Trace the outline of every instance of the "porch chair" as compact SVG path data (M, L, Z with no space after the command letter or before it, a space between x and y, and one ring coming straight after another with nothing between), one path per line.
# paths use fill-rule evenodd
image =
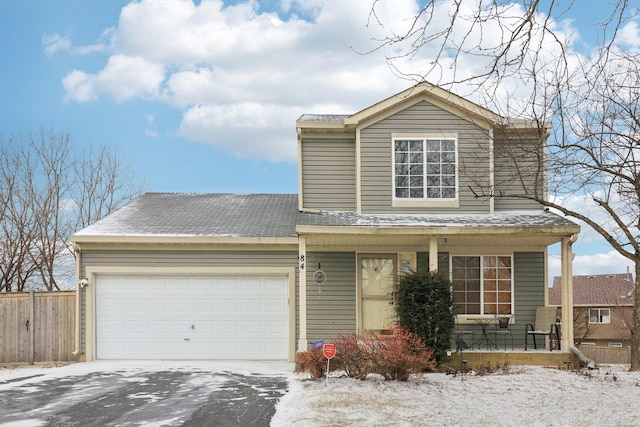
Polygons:
M557 349L560 350L560 337L558 325L557 311L557 307L537 307L535 325L529 323L525 327L525 352L528 348L528 340L529 336L532 336L535 350L537 347L536 336L549 336L549 350L553 352L554 343L554 339L557 344Z
M503 336L504 340L504 344L505 352L507 349L507 337L511 338L511 344L512 350L514 350L513 337L511 330L510 317L506 317L496 316L495 328L492 332L494 336L494 340L496 345L496 350L498 347L498 337Z
M465 329L460 325L456 318L455 331L455 339L456 351L458 352L469 349L473 349L474 334L473 330ZM464 341L466 336L468 341Z

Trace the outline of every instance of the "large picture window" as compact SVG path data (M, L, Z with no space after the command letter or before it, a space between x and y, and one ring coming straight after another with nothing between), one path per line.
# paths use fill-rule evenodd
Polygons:
M421 200L452 200L457 198L456 155L456 139L408 138L398 138L393 140L394 146L394 195L395 199Z
M454 304L455 314L504 315L513 314L512 307L513 284L512 277L512 256L453 256L451 261Z

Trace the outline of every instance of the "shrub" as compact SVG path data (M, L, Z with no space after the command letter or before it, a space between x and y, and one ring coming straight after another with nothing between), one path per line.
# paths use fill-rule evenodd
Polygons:
M451 335L454 327L453 302L451 290L451 283L448 278L436 272L419 271L417 272L409 272L401 277L398 284L397 305L397 312L400 325L410 331L418 335L424 342L427 348L433 349L437 361L441 361L450 345Z
M321 348L314 348L300 354L299 359L299 368L302 372L306 372L310 373L312 379L317 379L326 376L327 362Z
M435 369L435 362L433 358L433 350L427 350L424 341L417 335L397 325L392 330L390 335L378 336L373 351L374 357L372 358L373 368L373 372L381 375L387 380L407 381L411 373L431 371Z
M335 357L337 363L331 365L337 369L341 368L348 377L363 380L371 373L378 374L387 380L407 381L411 373L430 371L435 368L435 362L433 358L433 351L427 350L423 341L415 334L399 326L395 326L383 334L365 333L340 335L334 341L338 350Z
M337 348L336 357L336 365L341 367L345 372L348 377L364 380L371 371L371 356L369 346L371 339L367 334L347 334L336 337L335 343Z

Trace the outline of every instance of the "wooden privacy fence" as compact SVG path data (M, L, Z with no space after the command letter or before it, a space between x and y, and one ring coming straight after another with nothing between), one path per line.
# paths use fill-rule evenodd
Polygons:
M71 361L74 348L75 328L75 291L45 292L32 292L23 292L0 293L0 363L26 363L60 361Z
M581 345L580 349L586 356L594 361L598 364L631 364L631 351L630 347L611 347L589 346Z

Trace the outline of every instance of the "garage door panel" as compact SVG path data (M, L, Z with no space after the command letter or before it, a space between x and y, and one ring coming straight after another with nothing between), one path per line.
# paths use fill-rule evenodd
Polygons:
M262 301L258 299L246 299L241 302L242 313L249 315L262 312Z
M287 313L287 302L281 299L267 299L264 301L265 309L265 313Z
M169 302L171 313L190 313L193 307L193 301L188 299L173 299Z
M239 321L235 320L221 320L217 323L219 324L219 329L218 331L220 335L237 335L240 330Z
M146 301L146 313L152 313L154 312L159 313L165 313L169 311L170 307L170 302L169 298L148 298Z
M209 298L204 298L194 301L194 305L193 308L196 313L202 312L206 313L210 313L214 311L215 305L215 299L211 297L207 297Z
M265 333L271 335L269 336L273 336L280 337L286 335L287 331L287 322L281 321L267 321L264 323L265 327Z
M289 333L288 280L285 276L142 276L98 275L96 282L96 354L99 359L128 359L132 358L151 359L288 359Z
M236 294L240 290L240 286L238 278L234 277L223 277L216 281L216 287L215 285L216 290L220 293L231 293Z
M144 325L144 321L136 320L128 320L120 322L117 331L120 332L128 331L129 333L136 334L144 333L145 331Z
M217 313L225 313L229 314L234 313L238 313L240 310L240 302L236 299L222 298L217 301Z

